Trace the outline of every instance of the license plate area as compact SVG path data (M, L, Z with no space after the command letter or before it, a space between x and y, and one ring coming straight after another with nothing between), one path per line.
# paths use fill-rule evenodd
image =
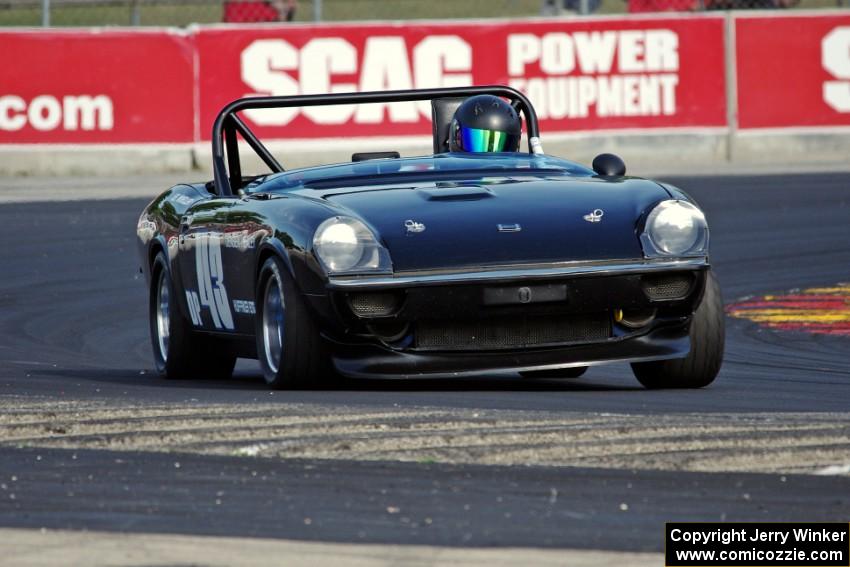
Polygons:
M491 287L483 288L483 304L487 306L514 305L559 302L567 301L567 284L537 284L535 285L526 285Z

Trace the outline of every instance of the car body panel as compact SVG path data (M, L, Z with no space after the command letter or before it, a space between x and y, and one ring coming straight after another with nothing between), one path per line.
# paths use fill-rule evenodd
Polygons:
M655 204L672 196L688 199L680 190L637 178L598 176L586 168L558 158L511 154L475 158L448 154L356 164L338 164L258 177L248 182L240 196L216 196L208 184L176 185L148 205L139 220L138 229L142 269L149 277L150 259L163 249L182 292L177 294L181 314L199 331L232 338L242 344L240 355L250 356L255 327L257 274L265 259L275 254L291 272L295 286L316 318L338 371L351 376L409 376L552 368L616 361L653 360L686 356L689 348L688 324L704 287L708 258L646 259L638 237L647 213ZM491 350L443 350L417 344L418 325L440 326L477 320L531 326L547 317L574 317L588 315L607 318L610 333L604 340L567 342L515 348L507 344ZM349 216L365 222L391 254L392 274L328 276L312 249L316 227L333 216ZM686 297L657 306L642 293L644 278L654 274L686 274L694 280ZM402 307L386 318L363 318L351 309L352 294L392 288L402 295ZM616 309L657 310L654 323L638 330L625 329L611 319ZM526 304L514 297L519 285L536 293L550 285L558 289L560 301ZM409 231L407 220L420 224L423 230ZM507 297L493 304L486 297Z
M660 185L642 180L609 181L591 178L564 179L522 181L505 179L446 185L428 185L335 195L328 198L370 222L389 249L395 271L413 271L486 265L511 265L598 259L642 258L642 253L634 219L640 218L646 209L670 196ZM408 219L424 225L422 233L411 233L404 225ZM583 219L594 211L603 211L603 215L594 223Z

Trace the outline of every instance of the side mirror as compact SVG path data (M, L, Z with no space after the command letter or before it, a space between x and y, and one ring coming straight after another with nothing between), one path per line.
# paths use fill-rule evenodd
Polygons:
M595 157L592 163L592 169L598 174L602 176L624 176L626 172L626 167L624 161L619 157L613 154L609 154L601 154Z

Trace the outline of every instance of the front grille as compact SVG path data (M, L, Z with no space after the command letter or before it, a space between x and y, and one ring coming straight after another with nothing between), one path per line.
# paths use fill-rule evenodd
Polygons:
M690 291L692 286L693 278L691 274L685 273L683 274L675 274L646 277L643 280L643 289L648 298L653 301L682 299L687 296Z
M598 315L521 317L471 321L422 321L417 324L415 339L416 348L431 350L483 350L516 349L571 343L601 341L611 337L610 317L603 313Z

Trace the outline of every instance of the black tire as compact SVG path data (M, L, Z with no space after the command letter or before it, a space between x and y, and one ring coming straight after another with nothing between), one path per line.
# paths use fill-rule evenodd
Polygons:
M675 388L702 388L712 383L719 372L723 358L725 338L725 317L720 287L714 274L709 271L706 281L706 287L701 303L694 314L690 329L691 350L687 357L680 359L632 364L633 372L640 383L648 389Z
M266 382L272 389L292 389L327 385L332 377L318 328L312 316L296 288L291 276L282 261L275 255L265 261L260 271L256 293L256 328L257 352Z
M215 379L229 378L232 374L237 356L228 353L226 346L219 340L199 334L182 315L176 301L177 297L167 260L163 252L159 252L152 263L149 299L149 322L151 339L157 372L165 378L174 379L196 378Z
M589 368L585 366L578 366L580 367L563 368L559 369L545 370L529 371L521 372L521 376L525 378L538 379L550 378L553 379L573 379L578 378L584 375Z

